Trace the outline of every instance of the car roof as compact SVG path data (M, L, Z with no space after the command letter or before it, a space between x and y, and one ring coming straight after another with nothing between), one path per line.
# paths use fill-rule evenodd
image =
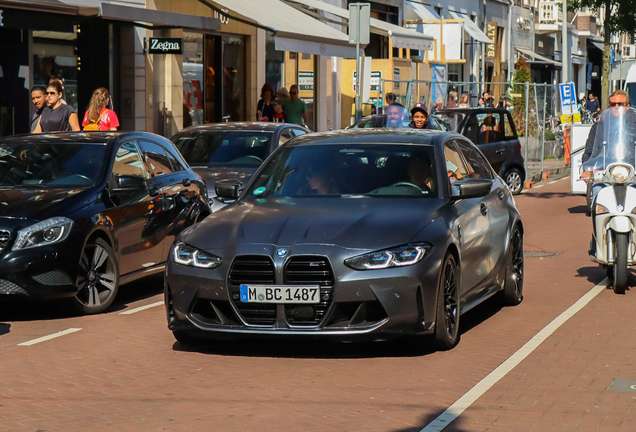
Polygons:
M89 144L105 144L123 139L144 137L165 142L165 138L158 135L146 132L106 131L97 131L93 132L62 132L35 134L24 134L5 137L0 139L0 143L5 144L27 144L50 143L56 143L61 144L65 143L72 144L82 143Z
M177 133L192 132L230 131L274 131L282 127L288 127L292 126L302 128L301 126L295 124L287 123L259 122L224 122L220 123L215 123L192 126L181 130Z
M457 135L457 134L436 130L393 129L370 128L368 129L353 129L324 132L310 134L298 137L286 144L286 146L300 146L322 144L371 144L375 143L380 144L419 144L421 145L432 144L436 141L438 137L444 137L447 135Z

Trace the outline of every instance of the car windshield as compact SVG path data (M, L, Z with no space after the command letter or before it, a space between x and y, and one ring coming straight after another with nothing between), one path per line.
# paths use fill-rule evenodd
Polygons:
M601 170L613 163L627 163L636 167L636 154L635 150L636 142L636 109L625 107L610 107L601 113L597 124L594 145L590 159L583 164L583 170Z
M246 196L253 198L265 198L269 196L303 197L308 196L340 196L405 197L430 198L438 196L435 173L433 147L429 145L407 145L357 144L293 146L280 148L252 183Z
M443 112L438 112L433 115L436 118L441 122L445 124L450 131L456 132L459 126L465 117L465 114L461 112L455 112L441 111Z
M0 186L26 186L51 187L89 186L94 184L102 173L106 157L106 144L84 144L54 143L32 144L21 143L17 144L5 143L0 143Z
M182 134L174 136L172 140L189 165L214 167L218 166L229 167L258 167L268 156L273 133L258 131L213 131L204 133Z

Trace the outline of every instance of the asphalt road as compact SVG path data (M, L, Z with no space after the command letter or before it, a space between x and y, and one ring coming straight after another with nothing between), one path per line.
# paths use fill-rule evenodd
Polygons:
M162 278L154 277L123 287L114 308L107 314L85 317L69 316L55 304L22 304L2 302L0 306L0 431L276 431L429 431L434 420L559 316L604 279L604 272L587 258L592 221L584 215L585 198L568 194L570 180L563 179L526 192L516 199L525 224L526 261L525 299L521 305L502 309L492 300L461 317L461 343L449 352L434 352L407 341L363 344L266 342L252 341L212 344L194 351L178 344L167 328L161 293ZM620 297L602 288L594 298L534 348L504 375L490 384L445 431L636 430L633 409L636 393L607 390L615 378L636 379L632 355L636 350L635 289ZM58 336L41 341L37 338Z

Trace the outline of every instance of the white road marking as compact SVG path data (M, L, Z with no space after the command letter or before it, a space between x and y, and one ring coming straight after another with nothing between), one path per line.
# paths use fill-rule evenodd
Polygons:
M43 342L63 336L69 334L82 330L82 328L71 328L49 335L45 336L18 344L18 346L30 346L39 343Z
M162 300L163 301L158 301L158 302L143 306L122 312L120 314L124 315L128 315L132 314L158 306L164 305L164 301Z
M542 184L541 185L533 186L532 189L540 188L546 185Z
M605 279L589 291L576 302L552 321L534 336L529 341L513 354L499 366L456 401L433 421L423 428L420 432L440 432L459 416L487 391L528 356L542 343L568 320L579 311L608 286L608 279Z
M559 180L556 180L548 182L548 184L553 184L557 182Z
M569 174L568 176L564 177L558 180L565 180L570 178Z

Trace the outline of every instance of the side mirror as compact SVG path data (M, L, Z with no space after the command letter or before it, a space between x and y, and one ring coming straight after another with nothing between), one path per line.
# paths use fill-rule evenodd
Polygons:
M239 180L231 179L226 179L215 182L215 190L217 197L222 199L229 200L236 200L239 195L239 190L242 184Z
M455 200L482 197L486 196L490 193L492 186L492 180L475 178L464 178L466 179L458 180L451 184L452 193L451 194L451 198Z
M137 191L141 190L146 189L147 186L144 178L138 176L126 175L122 175L117 178L117 183L116 188L112 191L115 192Z

